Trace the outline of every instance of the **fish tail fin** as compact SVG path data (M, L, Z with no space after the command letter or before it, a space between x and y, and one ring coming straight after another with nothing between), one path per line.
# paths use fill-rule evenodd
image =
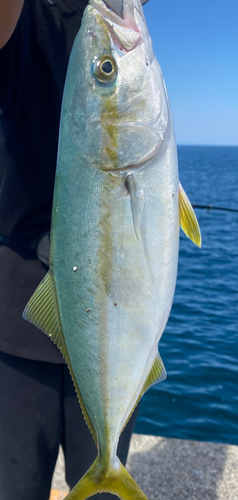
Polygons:
M65 498L65 500L84 500L98 493L108 492L118 496L122 500L149 500L119 460L116 456L116 462L112 465L108 467L103 466L99 461L99 457L98 456L94 463L81 479Z

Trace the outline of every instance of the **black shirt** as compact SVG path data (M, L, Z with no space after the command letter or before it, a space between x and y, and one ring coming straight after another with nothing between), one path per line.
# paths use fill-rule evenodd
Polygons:
M22 12L14 33L6 45L0 51L0 235L10 238L17 244L11 248L0 246L0 350L21 356L48 361L62 362L58 351L45 335L21 318L22 310L34 289L45 273L44 267L36 258L35 252L19 251L17 246L32 237L50 229L54 182L57 152L60 111L68 60L74 39L79 29L84 9L88 0L25 0Z
M55 0L53 5L46 0L25 0L23 10L15 31L10 40L0 52L0 106L1 110L0 135L0 235L22 238L49 229L50 224L58 138L61 103L68 60L74 39L80 26L83 11L87 3L87 0Z

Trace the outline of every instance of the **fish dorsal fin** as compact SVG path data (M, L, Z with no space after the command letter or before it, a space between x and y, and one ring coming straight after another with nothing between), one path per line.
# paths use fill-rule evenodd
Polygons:
M96 433L86 409L73 371L68 352L62 328L59 309L54 277L50 270L38 286L36 290L28 302L23 313L23 318L32 323L50 337L60 350L68 366L78 397L85 419L96 443Z
M40 283L27 304L23 313L23 318L32 323L50 337L61 351L65 358L64 345L65 343L63 335L56 292L54 278L50 270Z
M196 245L201 248L202 243L201 234L198 222L195 214L191 204L185 192L179 183L179 213L180 225L186 236Z
M166 379L167 376L165 368L162 360L160 356L159 352L158 352L156 357L149 374L143 386L139 396L133 408L124 425L122 429L123 430L126 425L140 400L144 394L150 387L156 383L158 383Z

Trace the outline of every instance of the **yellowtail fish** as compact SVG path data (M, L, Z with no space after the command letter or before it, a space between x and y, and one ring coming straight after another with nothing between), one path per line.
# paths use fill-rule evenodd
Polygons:
M119 16L107 7L103 0L90 0L84 14L81 28L75 40L69 64L63 99L52 221L50 267L49 272L26 306L23 316L44 331L58 346L68 364L85 418L98 448L98 457L85 475L68 495L66 500L83 500L99 492L111 492L123 500L143 500L147 498L120 462L116 454L119 436L143 393L153 384L165 378L165 370L157 347L170 313L176 281L179 240L179 221L187 236L200 246L201 238L197 221L191 205L179 183L176 146L168 97L159 65L154 54L140 0L124 0L123 17Z

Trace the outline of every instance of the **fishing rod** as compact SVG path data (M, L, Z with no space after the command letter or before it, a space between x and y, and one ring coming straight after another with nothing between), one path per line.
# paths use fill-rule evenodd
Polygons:
M210 209L216 210L220 210L225 211L234 212L238 213L238 209L227 208L223 207L218 207L214 206L211 204L208 205L192 204L193 208L203 209L212 210Z

